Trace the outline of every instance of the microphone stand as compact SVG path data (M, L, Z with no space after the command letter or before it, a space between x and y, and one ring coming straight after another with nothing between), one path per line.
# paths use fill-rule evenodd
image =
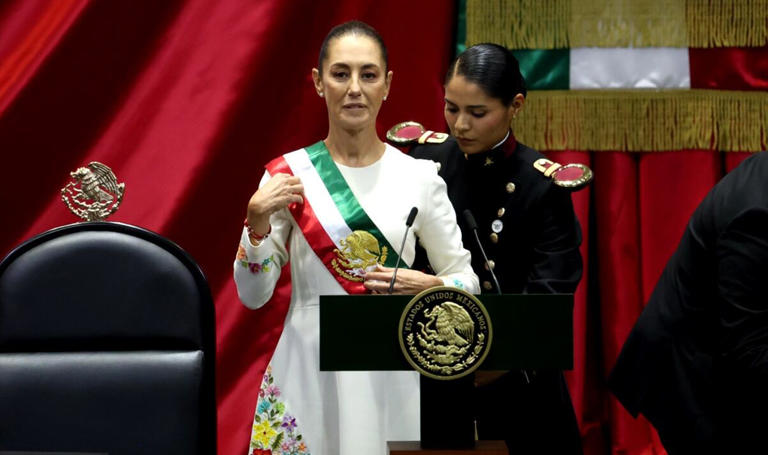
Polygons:
M409 230L413 223L418 212L418 208L414 206L409 213L406 222L406 228L398 255L393 274L392 278L389 285L388 294L392 294L393 289L396 281L396 277L399 266L401 259L402 253L407 239L407 235Z

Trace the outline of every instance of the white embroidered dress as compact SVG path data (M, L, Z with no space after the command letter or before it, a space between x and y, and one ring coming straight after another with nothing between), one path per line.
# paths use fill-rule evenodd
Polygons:
M289 246L292 289L291 300L281 336L262 383L254 421L250 453L267 453L256 449L270 449L273 454L354 455L386 454L386 440L419 440L419 374L410 371L356 372L319 372L319 296L347 293L312 249L290 213L284 209L271 216L271 233L259 246L253 247L243 229L238 257L234 265L234 276L240 299L248 308L258 308L269 301L283 265L289 260L287 245ZM434 163L411 158L389 145L383 156L370 166L356 168L336 165L360 205L391 245L400 246L405 229L405 219L413 206L419 210L405 244L401 260L410 265L414 259L416 236L426 250L431 264L446 285L460 287L472 293L479 293L478 278L471 269L469 252L463 248L453 208L448 199L444 182L437 174ZM317 177L302 177L308 199L318 218L324 217L323 203L312 197L313 188L323 182ZM268 172L261 181L262 186L269 178Z

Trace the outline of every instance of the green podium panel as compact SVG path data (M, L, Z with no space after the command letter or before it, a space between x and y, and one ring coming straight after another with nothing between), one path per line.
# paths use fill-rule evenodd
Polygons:
M493 332L490 352L480 368L490 370L535 369L571 369L573 365L572 332L573 295L567 294L551 295L484 295L478 296L489 313ZM398 339L398 326L402 312L413 296L393 295L344 295L342 296L320 296L320 371L353 371L408 370L412 369L403 356Z

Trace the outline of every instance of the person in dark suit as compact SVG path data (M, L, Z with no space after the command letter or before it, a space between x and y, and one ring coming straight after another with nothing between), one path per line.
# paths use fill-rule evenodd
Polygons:
M725 453L766 453L768 449L768 416L768 151L751 156L714 186L692 215L677 249L668 262L648 302L625 343L609 378L609 386L625 408L634 416L641 413L653 424L669 454L710 453L719 448Z
M440 133L419 135L422 143L411 148L411 156L435 161L448 188L448 194L460 221L463 245L471 251L473 268L480 277L483 293L497 293L490 270L494 271L503 293L573 293L582 275L582 261L579 249L581 233L572 205L569 186L583 185L590 179L583 173L574 178L564 179L563 175L588 169L569 169L557 178L563 167L548 160L540 153L518 142L510 128L511 121L523 107L526 93L525 84L517 61L509 50L494 44L481 44L469 48L453 62L446 77L444 114L451 131L451 137ZM480 439L501 439L506 441L511 453L547 453L570 454L582 452L579 431L568 391L561 371L511 371L502 375L476 371L475 399L477 432ZM480 241L489 258L489 264L485 263L473 233L463 214L469 208L478 225Z

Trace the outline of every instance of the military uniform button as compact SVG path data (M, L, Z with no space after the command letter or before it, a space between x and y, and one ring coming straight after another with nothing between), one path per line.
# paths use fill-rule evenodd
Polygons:
M505 213L505 207L504 209L503 207L498 209L497 214L499 218L503 216Z
M516 187L514 183L512 182L510 182L506 184L506 190L508 193L512 193L515 191Z
M494 243L498 243L499 238L498 234L494 232L490 234L490 240Z
M491 282L489 281L484 281L482 284L483 288L486 290L491 290L493 287Z
M493 260L489 260L484 266L486 270L493 270L495 267L495 263Z

